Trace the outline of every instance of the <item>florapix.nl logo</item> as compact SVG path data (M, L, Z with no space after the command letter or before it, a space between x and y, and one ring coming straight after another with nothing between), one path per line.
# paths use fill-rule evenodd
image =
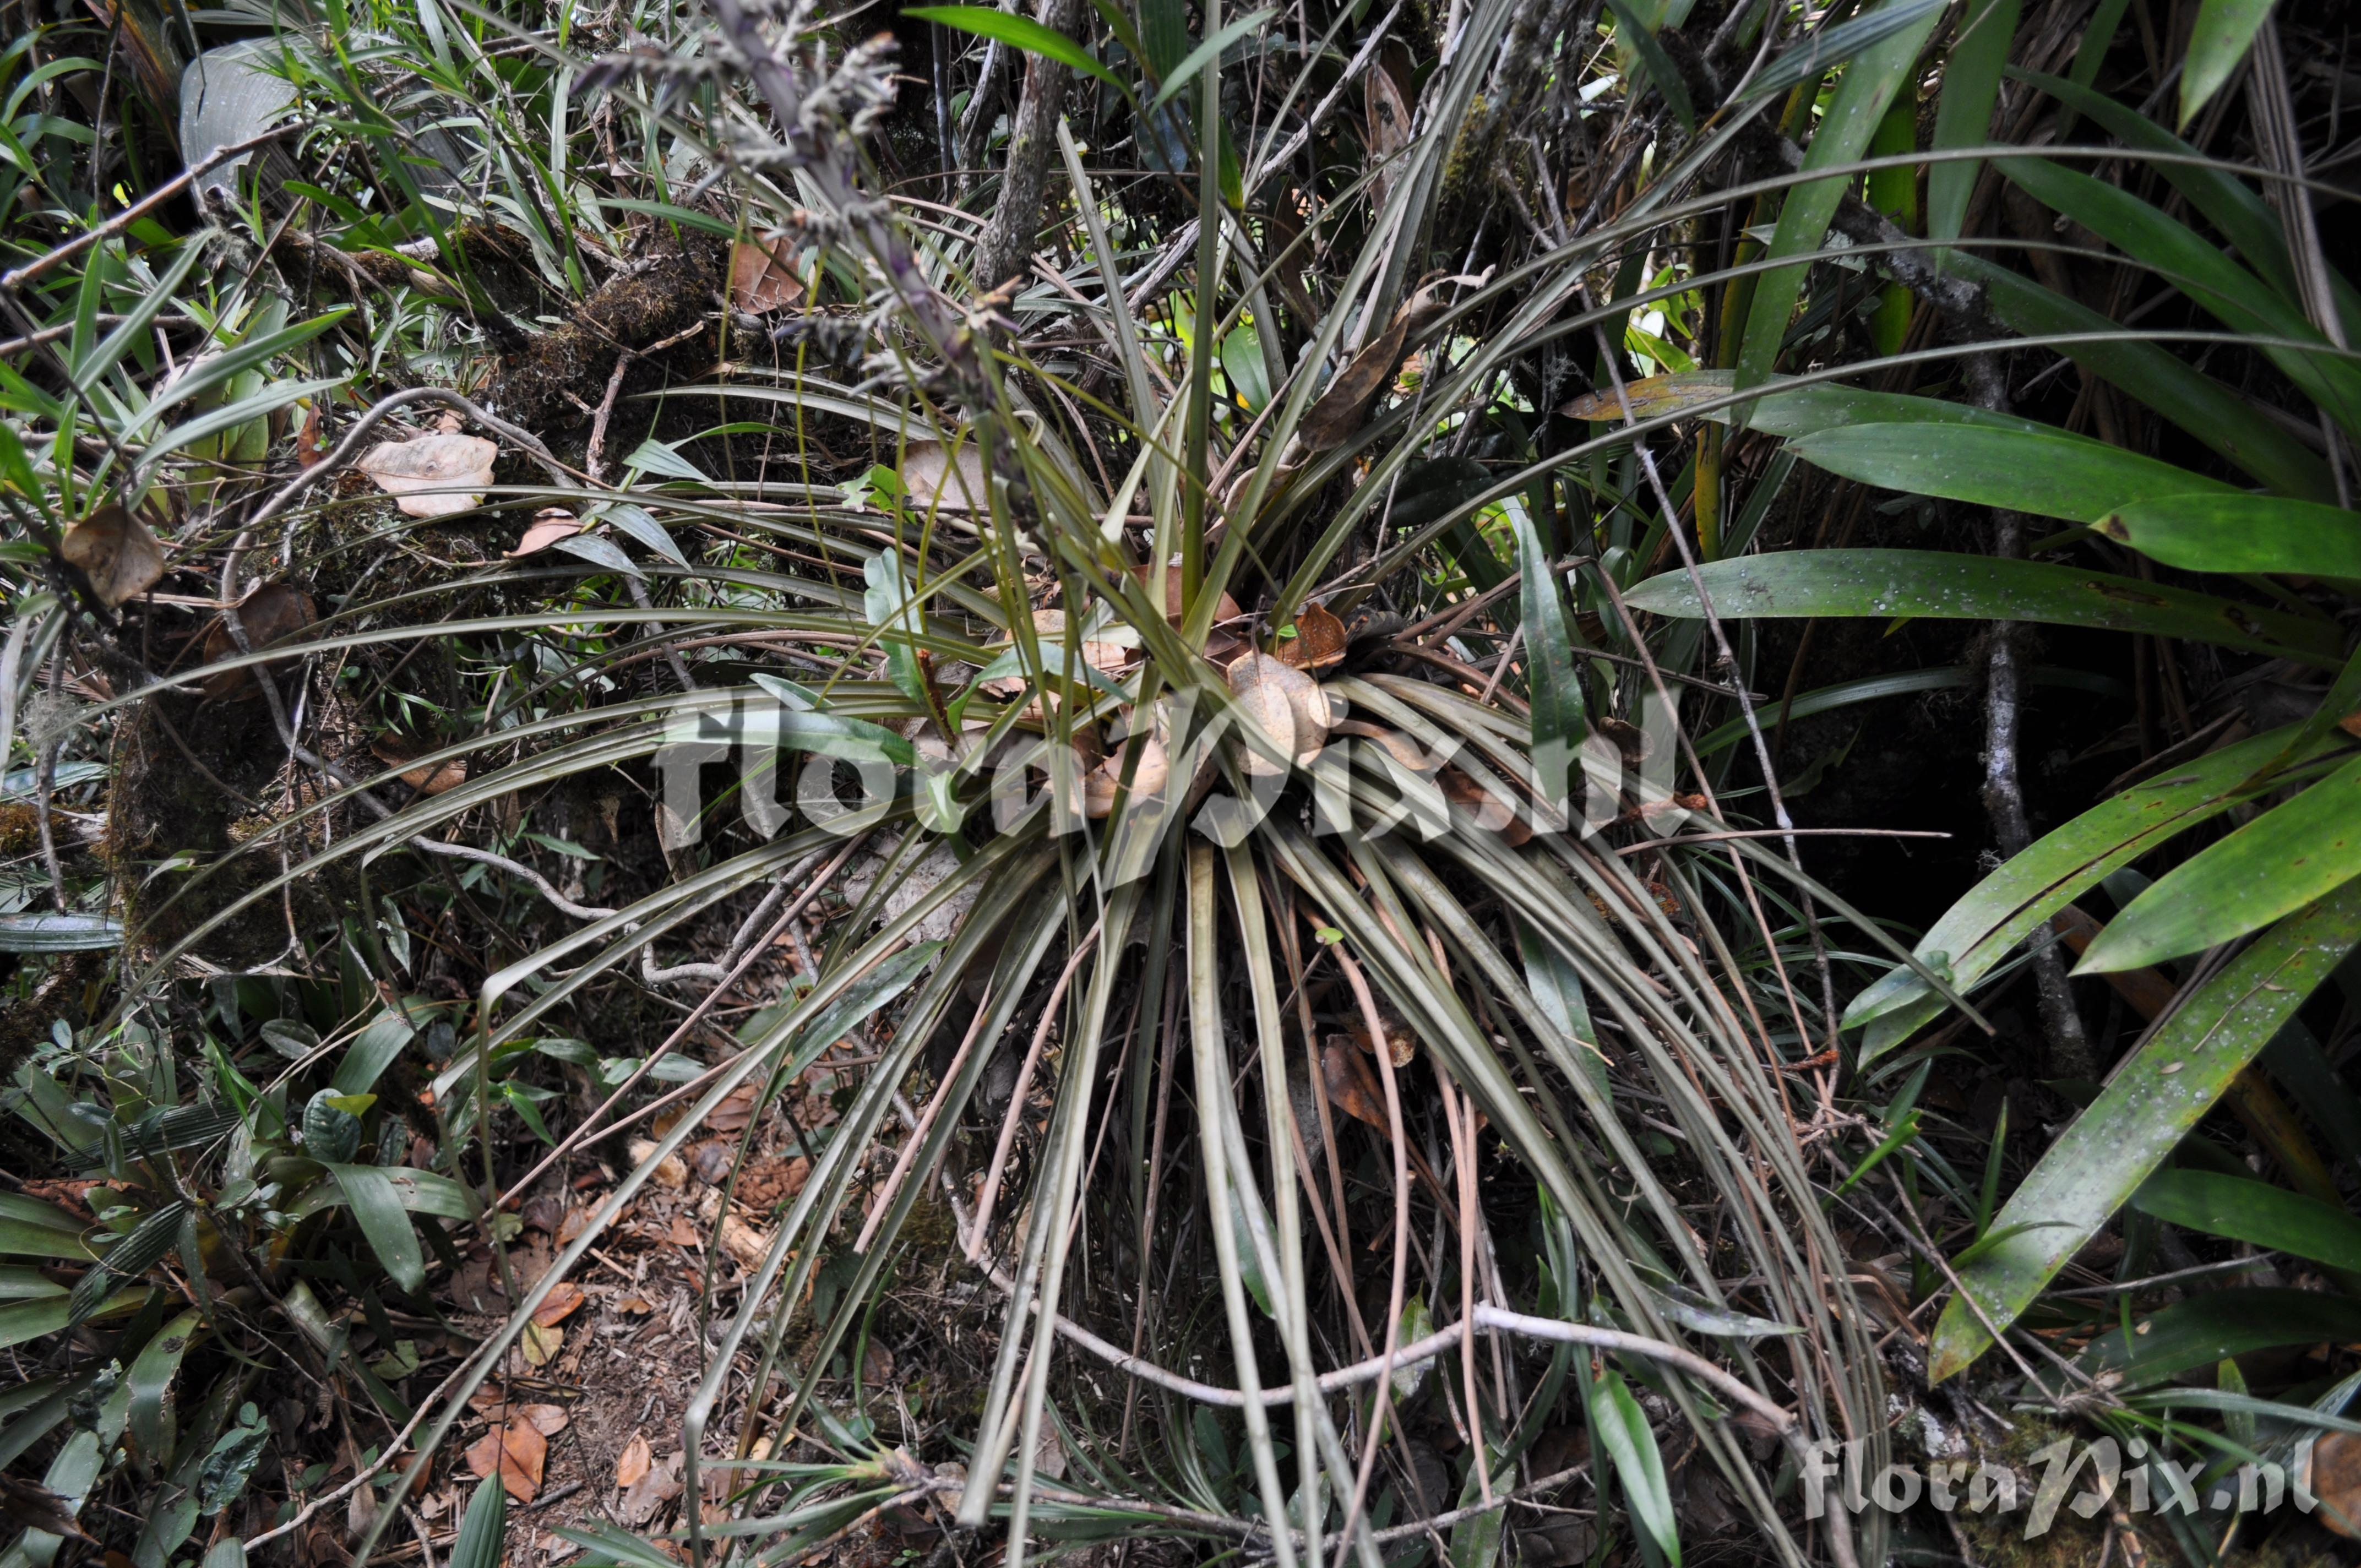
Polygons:
M1806 1516L1818 1519L1834 1500L1856 1515L1870 1507L1896 1515L1926 1505L1941 1513L2004 1516L2024 1513L2023 1540L2037 1539L2050 1530L2064 1509L2087 1521L2104 1512L2132 1516L2271 1514L2289 1505L2306 1515L2323 1506L2308 1486L2305 1464L2168 1457L2136 1436L2125 1443L2111 1436L2086 1442L2064 1438L2027 1455L2028 1473L1991 1461L1959 1459L1889 1464L1865 1474L1865 1441L1816 1442L1804 1451Z
M1448 732L1362 720L1332 687L1315 687L1319 707L1309 718L1237 702L1227 694L1190 688L1116 711L1099 725L1094 755L1072 743L1020 729L963 733L953 742L928 729L916 735L821 708L783 683L701 695L673 708L653 759L659 776L658 827L667 849L697 843L728 798L711 791L707 769L735 764L730 793L749 829L769 839L795 820L848 838L906 809L927 831L966 832L981 817L994 833L1014 833L1044 813L1050 834L1104 834L1099 874L1118 883L1143 873L1163 836L1180 826L1233 847L1280 806L1291 782L1307 784L1293 802L1315 835L1411 833L1424 841L1464 829L1589 836L1618 824L1669 838L1693 815L1694 798L1676 796L1671 784L1679 751L1677 699L1652 694L1639 705L1641 724L1589 733L1576 747L1545 740L1526 751L1476 747Z

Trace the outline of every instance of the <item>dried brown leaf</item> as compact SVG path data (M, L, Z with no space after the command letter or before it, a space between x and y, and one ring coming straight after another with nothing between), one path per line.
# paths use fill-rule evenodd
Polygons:
M65 561L83 573L100 601L111 609L146 592L165 574L162 546L148 527L120 505L109 504L71 525L61 539L60 549Z
M583 1291L570 1281L559 1281L533 1311L533 1322L544 1327L551 1327L562 1321L580 1308L585 1299Z
M515 549L504 553L504 559L518 559L535 554L582 532L584 525L576 514L563 508L551 507L537 511Z
M748 1083L736 1090L717 1105L707 1119L706 1124L716 1133L742 1132L751 1122L759 1091L759 1084Z
M676 1154L666 1154L652 1174L655 1185L677 1190L684 1187L688 1179L687 1168ZM652 1140L634 1139L629 1146L630 1157L635 1165L644 1164L655 1155L659 1146Z
M504 1488L516 1502L530 1502L537 1492L543 1478L547 1449L546 1437L529 1421L519 1416L491 1429L464 1455L470 1471L479 1479L489 1477L497 1470Z
M284 583L271 583L254 589L238 606L239 620L249 647L259 652L300 632L317 621L316 608L308 595ZM258 669L241 669L215 674L199 684L201 692L208 698L242 700L260 696ZM238 656L238 646L225 620L216 620L209 628L202 650L206 662L214 663Z
M900 470L906 509L922 516L936 509L948 512L973 512L987 510L988 495L981 451L972 437L958 444L956 456L944 442L934 440L911 441L905 451Z
M1300 428L1299 440L1307 452L1328 451L1341 444L1364 424L1370 406L1390 380L1402 356L1410 329L1410 313L1405 307L1372 343L1366 345L1336 375L1306 413Z
M733 244L730 258L730 298L734 308L755 313L765 313L795 304L806 293L803 283L794 271L795 245L785 240L763 243L741 238Z
M1388 1126L1382 1101L1382 1091L1365 1058L1339 1037L1332 1036L1322 1049L1323 1081L1331 1105L1355 1118L1381 1130Z
M371 741L370 751L380 761L400 771L399 777L428 796L440 794L466 782L467 775L467 766L463 761L448 762L437 767L406 767L421 751L399 737L388 735Z
M681 1496L684 1489L678 1476L686 1453L675 1453L659 1464L654 1464L628 1487L618 1507L618 1516L624 1525L634 1528L646 1525L666 1503Z
M1314 604L1306 606L1297 614L1294 637L1281 641L1274 652L1280 661L1299 670L1316 670L1337 664L1344 659L1348 637L1344 623L1323 607Z
M1085 775L1083 782L1084 817L1098 820L1111 815L1121 782L1126 746L1122 747ZM1169 758L1163 744L1152 735L1144 740L1134 771L1130 796L1134 801L1159 795L1169 779Z
M569 1424L569 1415L561 1406L545 1403L526 1405L519 1413L519 1417L544 1437L557 1435Z
M649 1473L653 1466L653 1456L649 1442L643 1434L634 1434L619 1457L615 1467L614 1483L619 1487L630 1488Z
M407 441L380 443L363 456L356 466L382 489L395 496L400 509L406 515L422 518L443 517L467 510L479 504L492 481L492 467L500 448L490 440L448 433L420 436Z

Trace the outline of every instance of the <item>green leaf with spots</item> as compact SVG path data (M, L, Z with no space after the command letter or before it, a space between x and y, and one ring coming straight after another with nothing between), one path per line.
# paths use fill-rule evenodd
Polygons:
M1957 1271L1962 1290L1947 1304L1930 1342L1928 1380L1940 1381L1971 1365L1992 1343L1991 1331L2012 1324L2062 1266L2149 1178L2308 997L2361 940L2361 883L2351 883L2284 920L2183 1001L2058 1138L1995 1217L1994 1231L2032 1225Z

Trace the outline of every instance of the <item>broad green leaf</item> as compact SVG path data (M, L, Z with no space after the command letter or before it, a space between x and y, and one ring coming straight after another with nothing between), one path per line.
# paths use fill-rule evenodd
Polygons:
M1987 411L1966 403L1854 388L1829 381L1790 386L1788 378L1775 378L1754 388L1752 397L1743 404L1747 427L1773 436L1797 436L1850 425L1896 422L1968 424L2035 433L2052 429L2027 419ZM1736 373L1727 368L1668 373L1629 382L1624 390L1635 420L1656 419L1697 409L1705 418L1726 423L1733 417L1728 401L1736 385ZM1622 403L1610 393L1587 395L1559 411L1568 417L1598 421L1620 419ZM1393 520L1402 523L1405 512L1398 497ZM1409 526L1427 521L1420 515ZM1489 480L1480 468L1477 477Z
M1894 93L1909 80L1913 64L1939 19L1940 7L1930 7L1922 0L1887 0L1881 6L1830 32L1834 35L1850 27L1868 29L1899 18L1899 28L1864 49L1851 59L1804 156L1803 171L1807 174L1850 166L1861 157ZM1741 340L1736 380L1741 387L1760 384L1771 376L1813 255L1818 252L1837 209L1852 181L1842 175L1799 183L1787 193L1767 258L1805 259L1760 274Z
M2107 1222L2215 1104L2225 1089L2361 938L2361 886L2348 885L2282 922L2183 1001L2057 1139L1997 1215L1995 1228L2038 1223L1958 1272L1963 1292L1947 1304L1930 1342L1928 1380L1939 1381L1967 1367L1992 1344L1983 1321L2004 1331L2028 1306L2063 1264ZM2251 1293L2226 1290L2223 1299Z
M2277 497L2209 493L2161 498L2125 507L2099 522L2097 531L2163 564L2188 571L2230 574L2280 574L2361 579L2361 512Z
M904 578L899 553L883 550L868 558L863 569L867 586L863 597L864 612L885 651L889 678L905 696L923 705L929 703L926 681L919 669L910 637L920 630L920 618L912 594Z
M398 1014L389 1012L373 1020L354 1038L340 1063L329 1087L341 1095L357 1094L368 1091L416 1032L412 1025Z
M163 387L126 431L126 439L136 439L168 408L230 383L236 377L319 335L349 314L351 307L338 307L315 317L245 342L211 357L198 359L183 376Z
M305 1105L301 1121L304 1153L324 1166L350 1161L357 1148L361 1134L359 1119L335 1102L340 1097L334 1088L324 1088L316 1092Z
M42 911L32 911L0 916L0 952L28 953L62 952L108 949L120 946L124 938L122 922L101 915Z
M1163 85L1149 105L1151 110L1161 108L1232 44L1252 33L1277 14L1274 8L1267 7L1232 21L1192 49L1164 81Z
M1500 1561L1508 1513L1503 1508L1477 1512L1453 1524L1446 1554L1449 1568L1494 1568ZM1498 1463L1488 1443L1467 1466L1456 1505L1461 1509L1477 1508L1483 1498L1483 1485L1478 1464ZM1501 1467L1493 1483L1496 1492L1509 1490L1515 1485L1513 1467Z
M253 395L199 415L161 433L148 445L139 459L142 469L151 468L160 458L204 439L258 420L303 399L313 398L346 385L347 378L269 383Z
M1675 1568L1681 1563L1677 1530L1661 1456L1651 1426L1619 1373L1605 1371L1592 1386L1589 1405L1594 1432L1621 1481L1631 1517Z
M94 348L88 356L71 365L71 384L76 392L87 392L98 379L114 367L135 345L145 339L155 318L173 301L191 272L213 251L209 236L196 236L181 241L181 252L170 268ZM347 313L340 307L337 315Z
M1806 550L1707 564L1699 572L1717 614L1728 618L1856 616L2013 620L2092 627L2191 640L2332 666L2343 663L2336 627L2181 589L2067 565L1930 552L1891 550ZM1642 583L1627 596L1632 608L1687 620L1702 615L1687 572L1676 570Z
M635 577L644 577L645 574L612 540L595 534L575 534L554 542L553 547L600 569Z
M1750 98L1787 90L1808 78L1820 76L1946 7L1949 0L1897 0L1882 7L1820 30L1784 51L1748 84L1743 97ZM1982 141L1981 129L1974 140Z
M71 1292L70 1322L78 1323L92 1316L108 1298L115 1279L137 1279L172 1251L180 1238L181 1221L188 1211L186 1201L175 1200L144 1214L127 1234L122 1234L109 1247L101 1265L86 1269Z
M1520 510L1514 519L1521 569L1520 602L1529 653L1532 752L1541 786L1554 805L1569 801L1580 779L1580 752L1591 729L1577 667L1575 637L1557 579L1534 519Z
M2180 99L2179 123L2185 127L2235 73L2247 53L2258 30L2268 20L2277 0L2202 0L2183 60Z
M1939 918L1914 950L1925 962L1946 961L1956 986L1972 987L2037 927L2091 887L2175 836L2216 816L2252 793L2255 771L2284 749L2297 728L2290 725L2216 751L2111 797L2040 839L1994 871ZM1908 969L1897 969L1865 989L1846 1010L1845 1027L1870 1026L1861 1053L1866 1064L1944 1010L1941 999ZM2316 741L2303 755L2316 758L2322 749Z
M474 1221L480 1207L470 1190L461 1182L437 1173L400 1167L380 1168L395 1199L409 1212L462 1221ZM343 1201L342 1190L334 1183L322 1182L311 1185L286 1208L291 1218L302 1219Z
M179 1316L156 1333L136 1357L126 1376L131 1389L127 1429L149 1462L161 1465L171 1462L176 1426L169 1391L188 1347L203 1328L203 1317L193 1310Z
M2124 1386L2144 1385L2250 1352L2279 1346L2361 1340L2361 1303L2341 1296L2286 1288L2249 1287L2195 1294L2135 1322L2128 1341L2120 1327L2094 1340L2079 1359L2084 1371L2119 1374Z
M1257 329L1248 325L1238 327L1222 340L1220 355L1222 367L1231 389L1251 413L1259 414L1271 400L1271 390Z
M419 1241L389 1171L381 1167L333 1164L328 1167L363 1233L390 1276L405 1293L415 1291L423 1283L424 1266Z
M2188 365L2165 347L2143 336L2124 331L2103 313L1979 256L1953 251L1944 257L1945 269L1982 286L1993 313L2005 323L2028 335L2122 333L2116 339L2057 345L2058 352L2176 424L2217 455L2280 493L2319 501L2334 500L2335 482L2323 460L2233 389Z
M448 1568L500 1568L505 1527L506 1492L497 1468L491 1475L480 1481L465 1514L448 1562Z
M675 446L650 436L625 459L627 466L670 478L676 478L707 485L713 484L711 478L678 452Z
M82 1239L90 1228L87 1223L49 1203L22 1194L0 1193L0 1255L63 1259L83 1263L95 1255L93 1249Z
M2125 907L2091 944L2074 973L2096 974L2149 966L2246 935L2361 874L2361 758L2356 758L2299 795L2253 819L2165 875Z
M2305 349L2260 345L2268 357L2349 431L2361 423L2361 368L2345 360L2315 329L2301 308L2191 228L2123 189L2038 159L2009 159L2000 164L2007 177L2037 200L2099 234L2133 258L2156 270L2235 331L2317 346Z
M954 27L1068 65L1110 84L1128 95L1128 86L1072 38L1027 16L985 6L946 5L912 7L901 13L906 16Z
M2193 208L2227 238L2249 265L2291 302L2300 300L2279 219L2254 189L2230 171L2199 163L2159 160L2151 166L2157 175L2184 195ZM2011 68L2010 76L2031 84L2098 124L2132 148L2193 159L2203 157L2199 149L2143 114L2088 86L2037 71Z
M2342 1268L2361 1272L2361 1220L2346 1210L2259 1180L2213 1171L2180 1169L2159 1171L2134 1194L2132 1207L2167 1223Z
M1413 1294L1406 1303L1397 1330L1397 1343L1409 1344L1424 1338L1433 1331L1432 1317L1422 1295ZM1433 1365L1432 1357L1393 1369L1390 1376L1393 1397L1398 1402L1405 1403L1416 1396Z
M2095 522L2119 507L2158 497L2208 491L2235 495L2230 488L2175 466L2061 432L2027 433L1957 424L1930 427L1914 423L1881 423L1823 431L1791 442L1789 450L1806 462L1867 485L2086 523Z
M1617 42L1629 49L1641 66L1645 84L1654 86L1686 133L1696 128L1696 111L1685 83L1648 19L1628 0L1607 0L1607 7L1616 19Z
M2020 0L1969 0L1945 61L1931 146L1937 151L1980 146L1989 139L1999 83L2014 40L2020 12ZM1975 183L1984 165L1974 160L1937 161L1927 166L1927 235L1947 241L1958 237Z

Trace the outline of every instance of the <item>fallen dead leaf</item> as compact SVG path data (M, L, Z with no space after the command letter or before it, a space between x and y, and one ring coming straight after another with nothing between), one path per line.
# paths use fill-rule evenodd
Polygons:
M1182 617L1184 577L1182 568L1175 565L1167 567L1163 602L1168 620L1177 628ZM1234 598L1224 591L1218 599L1213 620L1216 625L1236 619L1243 613ZM1152 583L1153 564L1144 564L1133 569L1133 575L1145 586Z
M543 1327L551 1327L562 1321L581 1307L585 1299L583 1291L570 1281L562 1281L552 1287L549 1293L533 1312L533 1322Z
M541 552L563 540L581 533L584 525L576 514L563 508L550 507L536 511L528 528L515 549L504 553L505 559L518 559Z
M543 1477L547 1450L546 1438L529 1421L519 1417L494 1427L466 1452L466 1462L478 1479L488 1478L497 1470L502 1485L511 1498L521 1503L531 1501L537 1492Z
M1339 370L1304 417L1298 440L1306 452L1321 452L1340 445L1363 425L1372 404L1391 381L1406 353L1446 309L1439 292L1446 284L1480 280L1473 276L1431 276L1397 311L1390 322Z
M2322 1432L2300 1459L2301 1480L2307 1492L2327 1506L2318 1510L2315 1519L2332 1531L2351 1540L2361 1536L2361 1438L2346 1432Z
M561 1407L553 1404L539 1403L524 1406L518 1415L544 1437L554 1436L565 1430L570 1420L567 1412Z
M165 573L162 545L146 525L119 504L108 504L69 527L59 546L65 562L84 573L100 601L112 609L148 590Z
M675 1245L692 1250L701 1248L706 1238L687 1214L676 1212L671 1220L667 1237Z
M318 620L316 608L307 593L280 582L256 587L238 606L239 621L251 649L261 651L303 630ZM248 699L261 696L257 669L238 669L211 675L199 685L203 695L211 699ZM208 663L238 656L238 646L225 620L216 619L207 632L202 651Z
M707 1119L707 1126L716 1133L731 1133L745 1130L752 1119L760 1086L749 1082L735 1091L716 1106Z
M1366 1059L1341 1036L1332 1036L1323 1047L1322 1056L1323 1080L1330 1103L1351 1116L1377 1128L1388 1126L1382 1102L1382 1091Z
M1093 819L1102 819L1112 814L1124 767L1125 745L1084 776L1083 784L1084 817ZM1132 781L1131 797L1134 801L1159 796L1169 779L1169 759L1163 744L1152 734L1143 741Z
M620 1521L631 1529L645 1526L666 1503L681 1496L684 1489L677 1476L685 1453L668 1456L662 1465L652 1466L627 1488L617 1508Z
M741 1172L736 1190L738 1201L755 1212L768 1211L799 1194L808 1180L812 1165L808 1158L798 1157L789 1159L764 1158L753 1160Z
M568 1245L587 1228L592 1211L588 1207L576 1207L566 1211L554 1237L560 1246Z
M390 767L400 770L399 777L426 795L438 795L466 782L467 775L466 764L461 761L452 761L436 767L406 767L421 751L398 736L388 735L373 740L370 747L371 753Z
M709 1228L719 1215L720 1225L719 1240L723 1251L743 1268L751 1270L759 1266L769 1252L771 1237L747 1223L734 1212L724 1214L721 1211L721 1193L717 1190L709 1190L699 1205L698 1215Z
M1307 674L1268 655L1248 652L1233 661L1227 672L1228 683L1248 717L1262 727L1279 746L1290 751L1297 766L1308 766L1323 750L1332 719L1327 696ZM1250 747L1243 750L1244 764L1249 774L1270 775L1283 772L1285 767Z
M648 1314L653 1310L654 1304L644 1297L632 1294L617 1297L609 1304L612 1310L618 1312L637 1316Z
M635 1434L617 1460L613 1483L619 1487L629 1488L650 1472L653 1464L653 1456L649 1442L643 1434Z
M792 241L781 240L766 244L741 238L733 244L730 258L730 297L732 306L752 313L766 313L796 303L805 293L804 286L794 271L795 247Z
M947 444L937 440L911 441L905 451L900 470L906 509L922 515L933 510L960 512L982 511L986 509L988 495L982 455L975 441L972 438L959 442L955 458Z
M2357 739L2361 739L2361 711L2347 715L2337 721L2337 728L2345 733Z
M1388 1054L1393 1066L1399 1069L1408 1065L1416 1054L1416 1039L1408 1025L1399 1019L1389 1014L1383 1016ZM1349 1026L1351 1041L1361 1052L1375 1055L1375 1042L1365 1024L1356 1022Z
M677 1190L685 1187L688 1179L687 1166L675 1154L667 1154L653 1171L653 1180L659 1186ZM635 1139L629 1146L630 1156L635 1166L645 1164L655 1155L659 1146L652 1140Z
M396 499L399 509L406 515L422 518L444 517L469 510L481 503L484 489L492 483L492 467L500 448L487 439L447 433L379 444L357 462L358 470Z
M1340 663L1345 656L1348 634L1343 623L1323 607L1314 604L1306 606L1296 615L1294 637L1281 641L1274 652L1281 662L1300 670L1316 670Z
M1135 641L1130 643L1105 640L1086 640L1080 643L1081 655L1086 663L1105 673L1116 674L1140 654ZM1066 612L1058 609L1039 609L1032 612L1036 636L1044 643L1062 645L1067 629Z
M307 469L317 465L325 455L327 445L323 433L323 418L319 400L305 400L306 414L299 433L296 449L299 468Z
M1532 839L1532 828L1508 803L1478 784L1471 775L1456 766L1445 766L1435 778L1448 803L1474 813L1476 826L1496 831L1510 847L1521 847Z
M1410 140L1411 114L1389 71L1381 63L1367 73L1364 86L1366 120L1364 146L1371 170L1377 174L1374 199L1381 211L1386 190L1392 177L1377 167L1400 150Z

